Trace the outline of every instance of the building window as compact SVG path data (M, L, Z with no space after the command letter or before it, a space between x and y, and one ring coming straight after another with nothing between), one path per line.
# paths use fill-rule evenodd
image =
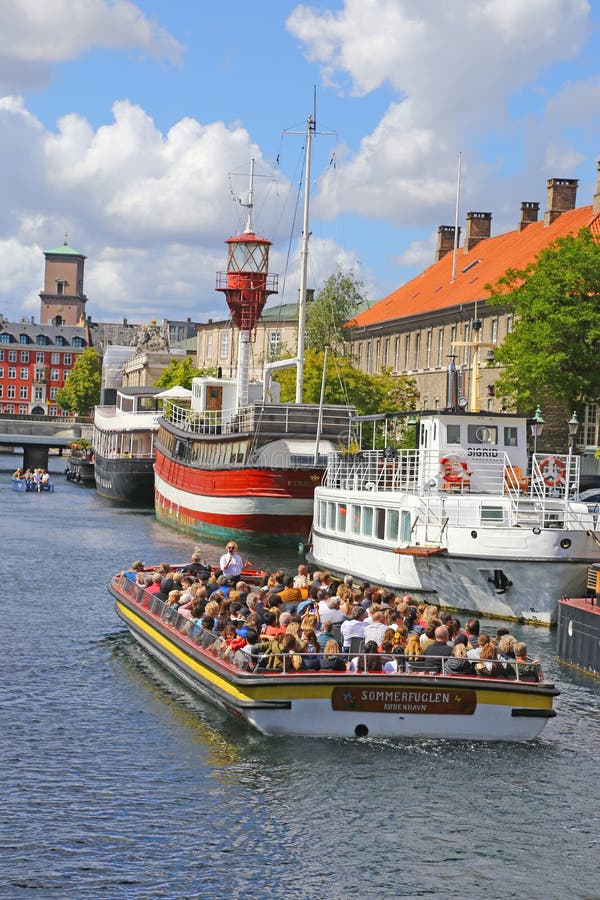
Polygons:
M404 370L408 371L410 368L410 334L405 335L405 342L404 365Z
M83 347L85 343L83 339L79 337L74 337L72 341L72 343L73 347L77 347L79 348Z
M438 339L437 362L437 366L442 368L443 364L443 355L444 333L444 328L440 327L438 331Z
M3 396L4 391L4 387L1 383L0 386L0 398L4 397Z
M24 385L22 385L19 389L19 399L23 400L27 400L28 398L28 386Z
M498 319L496 318L491 320L491 343L496 345L498 334Z
M0 342L3 343L10 343L11 338L9 334L7 332L4 332L0 333Z
M51 356L51 364L56 365L60 363L60 354L58 353L52 353Z
M366 351L366 373L371 375L372 357L372 342L368 340Z
M0 379L3 379L4 377L4 366L0 367Z
M56 416L57 414L57 407L53 405L48 407L48 414L51 416Z
M24 415L26 415L28 411L27 406L25 405L20 405L19 408L19 414Z
M14 412L14 405L12 404L8 404L5 408L5 412L8 414L13 414Z
M225 359L229 356L229 331L223 330L225 331L221 331L220 340L220 358Z
M14 399L16 395L16 386L14 385L8 385L7 388L7 397L10 399Z
M19 336L19 340L20 344L27 344L28 342L28 338L26 334L20 334Z
M21 363L29 363L30 359L30 355L29 351L21 351Z
M584 419L583 438L584 446L589 447L594 447L598 445L597 427L598 413L598 403L588 403L585 408Z
M8 361L11 362L17 362L17 351L15 350L10 350L8 354Z
M33 399L36 401L41 401L43 398L43 390L40 386L35 386L34 389L34 395Z
M65 365L71 365L72 363L72 354L70 353L65 353L63 359L64 366Z
M66 282L62 281L58 281L56 282L57 286L57 295L59 296L63 296L66 283Z
M45 353L40 351L39 351L37 352L36 353L36 363L44 363L45 359Z
M8 370L8 378L11 379L16 379L16 367L9 367Z
M56 369L51 369L51 381L59 381L60 377L60 370Z
M394 371L398 371L400 364L400 338L398 335L395 339L394 362Z
M59 388L55 386L50 388L49 393L49 399L52 400L56 400L58 389Z
M282 335L280 330L271 330L269 334L269 354L271 357L275 357L279 355L281 349L282 339Z
M415 364L414 368L417 369L419 368L420 357L421 345L421 332L417 332L415 340Z
M389 368L389 364L390 342L390 337L386 337L384 344L384 354L383 365L386 369Z
M5 352L2 348L2 350L0 350L0 361L4 361L5 357Z
M206 355L207 359L211 359L213 352L213 333L209 332L206 336Z
M426 336L426 351L425 368L428 369L431 367L431 361L432 339L432 329L428 329Z
M28 380L29 376L29 372L28 368L21 368L20 371L20 379L23 380Z
M375 344L374 367L374 371L378 372L380 367L381 347L381 339L377 339Z
M470 352L471 348L467 346L463 346L463 365L468 366L470 362ZM471 332L470 323L465 323L464 328L464 338L465 344L470 342L471 336Z
M55 344L58 346L64 346L66 343L64 336L58 335L55 340Z

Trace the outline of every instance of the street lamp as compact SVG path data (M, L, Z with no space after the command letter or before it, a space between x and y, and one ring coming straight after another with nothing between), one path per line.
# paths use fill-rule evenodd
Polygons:
M530 426L531 434L534 441L534 456L537 451L537 439L542 435L545 423L545 421L542 416L539 404L538 403L533 417L533 421Z
M577 415L574 410L572 416L568 423L569 435L569 447L571 453L574 445L575 438L579 429L580 424L578 420Z

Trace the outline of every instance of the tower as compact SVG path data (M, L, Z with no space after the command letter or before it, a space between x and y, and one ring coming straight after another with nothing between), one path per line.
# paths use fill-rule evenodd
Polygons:
M40 315L40 324L77 326L85 323L85 306L87 299L83 291L85 256L69 246L66 235L62 246L44 252L45 262L44 288L40 295L41 302Z
M237 236L229 238L226 242L229 246L227 269L226 273L218 272L216 289L225 293L232 318L239 331L239 342L237 388L237 405L240 409L248 404L248 390L250 343L256 330L256 326L268 295L277 292L277 275L270 275L268 271L270 241L257 236L254 232L252 222L254 160L251 160L250 188L248 202L243 204L249 208L248 219L244 232Z

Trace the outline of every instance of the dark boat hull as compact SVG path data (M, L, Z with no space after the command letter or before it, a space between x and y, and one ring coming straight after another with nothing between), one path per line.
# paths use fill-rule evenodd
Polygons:
M563 662L594 674L600 675L600 609L597 599L584 598L586 599L564 599L559 602L558 619L558 657Z
M106 459L96 454L95 467L96 490L100 495L116 502L142 505L151 507L154 502L154 462L153 458L135 459Z
M67 480L80 484L89 486L93 486L95 479L95 465L93 461L75 457L71 457L68 462L65 473Z

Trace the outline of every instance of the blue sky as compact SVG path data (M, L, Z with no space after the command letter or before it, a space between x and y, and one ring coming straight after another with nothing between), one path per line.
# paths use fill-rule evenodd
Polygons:
M244 192L250 155L257 157L255 229L273 241L271 268L285 278L284 302L297 297L300 219L292 220L304 138L281 131L302 130L317 86L317 123L324 132L314 144L309 284L317 289L337 265L354 269L372 300L383 296L433 262L438 225L453 224L457 156L462 151L461 224L468 210L493 212L493 234L516 228L521 200L538 200L544 210L547 177L579 177L578 205L591 203L600 153L600 53L598 5L579 0L349 0L302 5L284 0L216 4L153 0L134 3L115 0L0 0L0 103L3 200L0 210L0 312L12 319L38 314L44 250L61 243L66 230L70 244L86 255L87 308L95 320L225 317L224 298L214 291L215 272L225 267L225 239L240 229L241 215L230 194Z

